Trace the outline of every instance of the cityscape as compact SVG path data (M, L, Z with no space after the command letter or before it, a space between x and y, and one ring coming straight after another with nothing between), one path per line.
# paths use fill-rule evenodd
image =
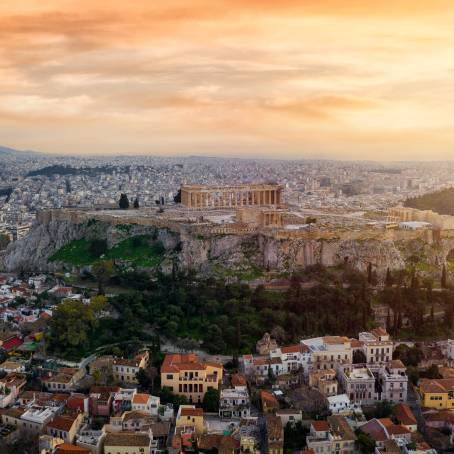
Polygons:
M0 454L438 454L454 452L454 138L453 117L454 5L452 0L168 0L161 2L146 0L4 0L0 2L0 394Z

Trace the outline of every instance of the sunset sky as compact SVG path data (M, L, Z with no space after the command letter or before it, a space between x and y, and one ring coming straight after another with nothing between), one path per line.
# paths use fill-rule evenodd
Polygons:
M185 155L259 156L277 158L315 158L401 160L454 159L454 0L444 0L58 0L0 0L0 145L58 153L87 153Z

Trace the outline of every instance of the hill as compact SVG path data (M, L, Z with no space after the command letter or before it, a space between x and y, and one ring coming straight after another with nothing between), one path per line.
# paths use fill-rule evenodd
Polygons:
M454 215L454 187L423 195L419 197L407 199L404 204L404 206L421 210L431 210L442 215Z
M1 146L0 147L0 156L15 156L13 155L19 156L38 155L42 154L40 153L35 151L25 150L19 150L7 147Z

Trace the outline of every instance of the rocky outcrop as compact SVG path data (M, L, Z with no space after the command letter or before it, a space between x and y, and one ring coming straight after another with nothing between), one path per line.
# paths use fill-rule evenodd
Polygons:
M27 271L40 272L67 269L67 265L48 261L50 257L59 249L73 240L84 238L91 239L96 238L105 239L110 247L131 236L148 235L163 244L166 252L161 267L164 272L169 272L175 264L182 270L192 270L207 275L223 270L243 270L252 267L270 270L291 271L317 264L332 266L347 262L362 270L366 270L370 262L378 274L384 274L387 269L403 269L411 263L424 271L437 270L454 249L454 234L446 232L434 241L431 235L410 233L385 234L382 239L379 234L356 236L345 234L324 235L307 238L281 237L259 232L239 235L231 234L217 234L205 235L194 232L190 225L181 225L175 229L161 225L153 225L144 222L123 224L115 218L111 219L101 214L97 220L73 213L67 218L60 213L54 216L42 215L26 237L9 245L2 260L2 269L9 271Z

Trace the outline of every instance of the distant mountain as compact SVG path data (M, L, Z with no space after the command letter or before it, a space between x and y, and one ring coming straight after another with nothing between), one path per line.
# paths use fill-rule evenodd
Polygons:
M16 155L24 156L29 155L40 155L41 153L35 151L27 150L18 150L7 147L0 146L0 156L3 155L7 155L11 156Z

